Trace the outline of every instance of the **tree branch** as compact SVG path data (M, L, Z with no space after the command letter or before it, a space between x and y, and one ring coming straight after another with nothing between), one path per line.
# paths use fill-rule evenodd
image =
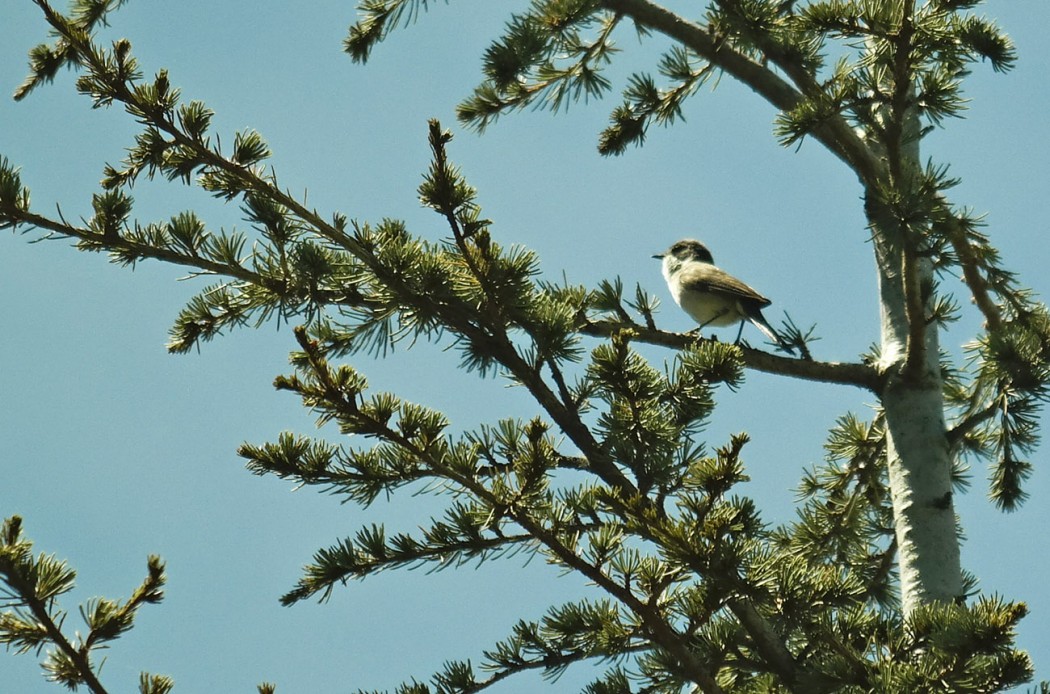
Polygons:
M738 598L729 601L727 606L754 641L755 648L788 686L789 690L793 690L796 683L797 675L795 660L785 645L783 637L775 631L768 621L758 612L750 601Z
M811 361L785 357L745 346L739 346L745 365L757 371L793 377L805 380L850 385L877 393L881 392L882 376L876 368L867 364ZM677 349L682 349L703 339L688 333L675 333L646 327L631 321L623 322L608 320L597 320L584 323L579 329L582 334L598 337L610 337L616 334L624 334L634 341Z
M502 313L498 310L493 311L491 301L496 294L486 273L479 265L475 256L488 254L487 245L469 241L450 199L447 195L445 199L435 199L432 204L448 223L458 249L471 274L484 291L486 303L478 313L484 326L475 326L468 316L461 315L452 307L436 303L432 310L476 344L484 344L496 355L499 362L526 387L536 400L581 451L587 460L591 469L604 481L629 496L637 495L638 489L616 465L612 457L603 449L579 415L574 403L562 400L544 380L540 365L531 365L521 356L507 332L507 326L501 318L492 316ZM449 167L444 147L452 136L443 132L437 120L431 120L429 124L429 140L434 156L432 175L440 191L451 191L457 188L456 174ZM528 326L519 326L528 333ZM555 380L560 375L555 368ZM563 385L561 392L566 395Z
M48 603L38 597L35 582L27 581L23 573L23 568L5 556L0 556L0 576L19 598L18 602L25 606L46 632L49 640L67 657L76 670L82 682L95 694L107 694L106 690L97 677L90 664L88 655L90 649L86 646L78 649L63 634L60 627L52 617L48 609ZM68 687L72 683L62 680ZM36 571L36 566L29 570ZM15 519L20 520L16 515Z
M948 238L959 261L965 282L969 289L974 302L984 316L989 332L996 332L1002 328L1002 315L999 307L989 293L989 285L981 271L978 257L963 228L961 223L946 201L942 201L942 211L949 223Z
M682 44L748 86L781 111L790 111L800 102L804 95L817 96L821 90L814 77L807 72L785 60L778 63L797 83L802 93L767 67L728 46L701 25L693 23L649 0L599 0L599 4L608 10L626 15L641 25L666 35ZM884 166L840 115L833 115L813 130L813 136L850 167L865 186L873 185L883 177ZM777 60L783 57L775 53L770 56Z
M402 284L398 278L389 276L371 253L355 239L326 221L271 182L260 177L249 168L227 159L207 146L201 141L184 133L167 112L146 100L135 90L129 89L124 80L114 76L104 64L88 38L84 35L71 30L66 20L55 12L44 0L36 0L54 28L75 49L92 72L106 83L116 100L133 107L133 111L148 114L151 123L172 137L177 144L197 154L204 165L220 170L237 182L242 192L255 191L285 207L322 237L339 245L356 257L373 272L396 285ZM482 329L452 307L436 304L433 310L470 341L488 343L492 350L499 353L499 360L532 394L587 458L592 468L603 480L630 495L638 491L595 441L588 428L547 385L540 374L522 359L506 334Z
M96 694L107 694L107 691L98 679L93 670L88 659L87 652L76 648L62 633L59 627L51 618L44 603L36 598L23 594L26 604L40 623L44 625L50 639L70 660L76 668L85 685Z
M725 694L705 664L700 661L672 625L665 620L656 606L652 606L641 600L626 586L615 581L598 567L585 560L559 539L557 531L546 527L529 513L527 508L518 504L506 505L506 516L515 522L531 536L543 544L559 561L588 578L623 604L642 621L653 642L676 658L684 674L710 694ZM420 447L384 422L372 419L352 402L344 397L321 354L301 329L296 329L296 336L307 355L311 369L319 380L330 406L352 420L364 422L375 435L400 447L426 463L443 476L459 485L492 507L505 507L504 501L475 479L467 476L448 466L429 449Z
M913 381L922 377L927 368L927 333L930 328L926 310L925 290L923 280L924 273L921 267L922 262L915 246L914 231L902 227L902 280L905 303L904 308L908 329L906 348L906 355L903 371L905 377Z
M562 652L548 654L541 658L530 660L523 660L511 667L503 667L487 679L477 682L476 687L462 691L462 694L468 694L481 691L502 681L522 672L539 669L548 670L559 670L574 664L592 659L607 659L609 654L581 651L560 651ZM617 650L616 656L624 654L648 650L650 644L646 643Z
M984 422L1002 413L1004 409L1002 398L996 396L989 405L975 412L971 413L953 426L946 435L950 451L954 449L968 433Z
M114 237L82 227L78 227L31 212L24 212L14 208L0 209L0 218L11 221L13 226L17 224L24 224L32 228L42 229L64 237L74 238L92 244L97 245L98 249L112 252L123 251L144 259L151 259L179 266L197 269L209 274L234 278L275 292L282 288L275 282L241 265L226 264L210 260L199 255L190 255L151 245L133 242L121 237Z
M919 117L914 99L915 87L912 78L912 44L915 30L914 21L914 0L903 0L898 27L888 39L894 50L892 65L893 80L889 108L890 113L885 124L885 146L892 185L900 192L911 194L917 184L920 128ZM905 362L903 368L906 378L913 380L921 378L927 369L927 296L932 287L925 284L930 281L931 272L922 266L924 262L920 255L921 230L900 219L901 267L905 314L908 327Z

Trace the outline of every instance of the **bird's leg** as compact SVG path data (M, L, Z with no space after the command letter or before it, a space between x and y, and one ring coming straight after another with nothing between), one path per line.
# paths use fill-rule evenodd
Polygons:
M723 307L722 309L715 314L707 321L699 325L699 330L711 324L715 321L721 318L727 314L731 310L727 307ZM741 332L742 330L742 323L741 325Z
M701 333L701 329L705 326L699 326L690 330L685 334L696 336L698 339L703 340L703 336ZM712 334L712 336L708 339L713 342L719 342L717 335ZM703 325L707 326L707 322Z
M733 345L738 345L741 339L745 320L741 320L739 330Z
M699 325L695 328L689 331L688 334L692 335L696 335L702 338L701 330L722 317L729 312L729 308L726 307L716 313L707 321ZM711 340L718 342L717 336L712 335ZM742 332L743 325L741 322L741 334ZM737 339L739 342L739 333Z

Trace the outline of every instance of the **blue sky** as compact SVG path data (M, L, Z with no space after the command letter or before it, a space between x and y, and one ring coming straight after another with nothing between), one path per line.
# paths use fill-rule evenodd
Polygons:
M171 674L179 691L248 691L265 679L287 692L392 688L408 677L425 679L448 658L475 659L520 618L539 619L545 607L586 592L583 582L521 557L427 575L424 571L382 574L337 590L330 604L282 608L277 603L314 551L375 521L409 531L440 511L440 500L405 494L364 509L246 472L234 452L239 442L272 440L279 432L318 433L296 399L271 387L295 342L286 326L237 331L187 356L165 353L166 331L181 305L203 285L172 268L144 262L132 273L58 242L8 234L0 240L0 481L0 515L21 514L38 549L68 559L80 574L68 626L77 624L76 603L95 595L125 597L144 576L146 555L157 552L169 562L168 599L142 613L137 627L109 652L102 679L114 691L131 691L140 670ZM637 282L666 301L658 322L673 331L693 327L669 302L653 255L684 235L705 239L719 263L775 300L766 315L776 324L786 310L801 325L818 324L817 358L849 361L878 339L875 282L857 183L840 163L809 141L797 151L780 148L770 134L774 110L726 77L687 104L685 124L651 131L646 146L614 159L599 158L594 143L618 97L572 106L567 114L527 112L505 117L480 137L455 126L454 106L479 80L479 56L517 3L464 0L442 5L380 47L367 66L354 65L339 49L354 12L346 0L301 3L187 0L161 4L133 0L114 16L106 37L128 36L147 75L167 66L172 83L216 110L215 130L230 142L234 131L251 126L267 137L281 182L326 213L337 209L358 220L402 218L414 233L436 240L446 233L438 216L418 206L415 190L427 165L426 120L435 116L457 132L450 153L472 182L497 239L537 249L547 276L590 284L619 275L630 288ZM1050 295L1044 205L1050 155L1046 133L1049 5L992 0L981 11L1001 21L1019 47L1019 67L1004 76L978 64L967 86L972 110L928 138L925 152L963 179L952 199L988 215L989 230L1009 266L1042 297ZM65 74L21 104L0 99L0 152L20 167L37 209L50 214L58 203L69 220L87 216L103 163L119 161L136 128L120 109L93 111ZM824 432L847 409L866 416L872 400L860 391L751 374L739 392L723 392L706 438L715 446L745 428L753 439L744 452L753 494L770 523L789 521L800 472L821 459ZM1040 451L1025 508L1004 516L985 501L986 470L973 469L973 489L957 503L966 536L962 559L986 592L1027 601L1033 613L1022 624L1020 643L1031 651L1040 677L1050 678L1050 592L1045 588L1049 483ZM457 373L455 355L425 344L383 362L355 360L374 386L447 411L458 428L534 412L521 392ZM25 76L26 51L46 36L44 20L29 0L4 0L0 25L0 91L9 95ZM192 206L214 227L244 228L236 208L179 185L143 182L134 189L140 220L161 220ZM50 692L33 657L0 654L0 692ZM618 77L645 66L661 42L641 44L625 32ZM954 355L974 334L979 319L970 311L943 339ZM494 691L534 692L538 680L525 677ZM595 673L584 671L561 680L558 690L573 690ZM963 285L948 280L944 286L965 301ZM694 3L666 3L683 12Z

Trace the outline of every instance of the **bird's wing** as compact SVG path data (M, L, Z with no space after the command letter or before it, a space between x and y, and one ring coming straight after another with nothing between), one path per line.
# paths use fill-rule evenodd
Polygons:
M717 267L712 265L705 265L698 267L691 267L684 270L681 279L683 286L687 289L710 292L729 296L736 299L754 303L759 309L769 305L771 301L740 280Z

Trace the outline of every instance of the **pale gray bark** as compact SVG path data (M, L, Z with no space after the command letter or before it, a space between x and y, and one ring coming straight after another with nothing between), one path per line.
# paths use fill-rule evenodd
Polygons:
M886 376L881 398L886 420L888 473L898 550L902 607L906 617L921 605L934 601L948 602L959 599L963 591L960 553L951 485L951 462L944 416L943 381L940 370L939 327L928 319L935 291L935 279L931 263L922 255L922 236L916 229L906 229L885 205L879 202L869 193L867 212L873 231L880 298L881 332L880 370ZM898 186L907 186L919 172L919 121L914 109L910 109L901 128L899 152L886 153Z
M898 543L901 595L905 615L930 600L949 601L958 598L962 591L961 564L950 478L951 467L943 409L942 385L938 363L938 339L936 326L926 327L925 362L917 373L909 370L906 365L908 326L904 314L904 296L900 274L888 274L880 266L880 290L882 306L882 365L888 376L882 400L887 425L889 482L894 510L895 530Z

